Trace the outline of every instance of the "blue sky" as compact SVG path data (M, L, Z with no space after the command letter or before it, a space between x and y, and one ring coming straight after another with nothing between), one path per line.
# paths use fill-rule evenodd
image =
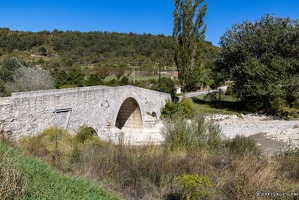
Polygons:
M129 33L130 32L141 34L146 33L157 34L172 35L174 5L173 0L37 0L2 0L0 3L0 27L6 27L12 30L29 31L38 31L47 30L51 31L55 29L66 31L66 30L91 31L101 31ZM272 14L277 17L289 17L292 19L299 19L299 0L204 0L208 5L207 13L204 19L207 25L206 40L211 41L214 45L218 45L220 36L224 34L226 28L230 28L235 23L240 23L244 20L254 21L259 19L267 13Z

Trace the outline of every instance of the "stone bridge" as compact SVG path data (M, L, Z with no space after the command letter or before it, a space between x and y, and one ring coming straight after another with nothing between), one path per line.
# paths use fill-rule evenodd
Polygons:
M110 87L104 86L94 86L90 87L75 88L25 92L14 93L9 97L0 98L0 130L9 131L14 137L19 138L20 136L38 133L45 129L53 126L57 126L66 128L72 132L76 131L79 127L85 125L93 128L98 132L110 126L115 126L122 130L127 129L142 130L146 124L149 115L159 118L161 109L165 104L166 100L172 97L168 94L131 86Z

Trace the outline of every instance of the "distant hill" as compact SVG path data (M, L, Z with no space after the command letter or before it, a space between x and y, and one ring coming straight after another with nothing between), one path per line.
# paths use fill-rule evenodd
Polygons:
M4 57L17 57L20 59L48 69L59 68L66 68L74 65L89 66L98 65L127 67L130 66L137 66L142 70L151 70L154 65L158 65L170 67L174 67L174 52L173 48L174 44L171 36L144 34L141 35L132 33L100 32L58 31L60 30L34 32L12 31L8 28L0 28L0 63ZM212 46L212 42L205 42L203 50L203 59L208 68L214 60L218 51L218 47Z

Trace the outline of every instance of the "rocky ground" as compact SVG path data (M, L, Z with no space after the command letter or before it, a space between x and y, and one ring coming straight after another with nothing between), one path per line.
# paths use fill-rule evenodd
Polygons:
M224 136L228 138L233 138L237 135L241 135L248 136L254 139L260 147L263 150L269 153L285 148L289 146L299 146L299 120L282 120L276 117L271 116L257 115L242 115L240 118L234 115L230 116L219 115L213 117L219 120L219 124L222 128Z
M238 135L242 135L251 137L255 140L262 150L268 153L284 148L290 145L295 146L299 146L299 120L283 120L273 116L255 115L243 115L239 116L233 115L215 115L211 117L218 122L222 129L224 137L231 139ZM155 120L154 122L149 124L141 131L132 131L128 130L122 133L117 130L112 130L113 133L112 136L114 139L119 137L122 134L124 142L127 143L137 145L143 144L151 142L156 144L161 142L163 138L159 132L159 131L163 126L163 122ZM111 136L108 130L107 134Z

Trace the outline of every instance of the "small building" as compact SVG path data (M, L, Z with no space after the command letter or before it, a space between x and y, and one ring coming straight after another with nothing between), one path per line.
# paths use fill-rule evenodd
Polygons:
M174 79L178 79L178 71L173 71L173 72L171 76L172 81Z
M176 87L176 94L181 94L181 87Z

